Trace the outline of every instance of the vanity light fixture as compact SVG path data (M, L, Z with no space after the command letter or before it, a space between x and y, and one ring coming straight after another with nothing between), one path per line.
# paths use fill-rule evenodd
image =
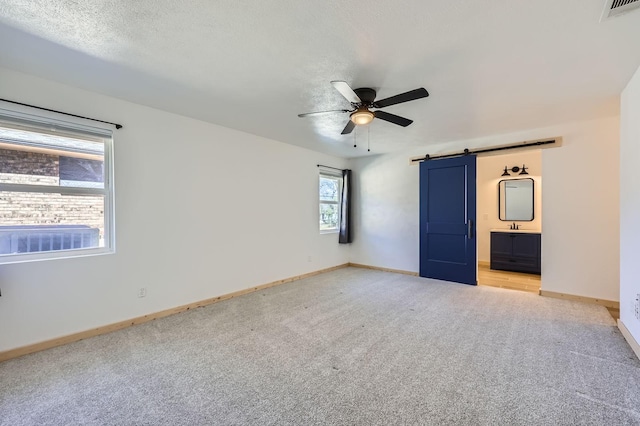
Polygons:
M526 175L530 174L526 171L527 169L524 163L521 169L519 166L514 166L509 170L513 173L517 173L520 175ZM500 176L511 176L507 167L508 166L505 166L503 174Z

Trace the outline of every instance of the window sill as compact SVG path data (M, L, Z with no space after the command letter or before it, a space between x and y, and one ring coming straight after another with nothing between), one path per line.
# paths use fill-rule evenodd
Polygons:
M61 250L45 252L39 252L19 254L5 255L0 256L0 265L22 263L51 260L75 258L111 254L115 254L115 249L111 248L95 248L91 249L69 250Z
M335 234L339 233L339 230L337 229L331 229L329 230L321 230L318 232L322 235L323 234Z

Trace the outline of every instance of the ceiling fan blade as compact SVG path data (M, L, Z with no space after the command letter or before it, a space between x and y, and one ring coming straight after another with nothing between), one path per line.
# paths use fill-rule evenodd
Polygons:
M345 109L342 109L338 110L331 110L314 112L299 114L298 113L298 117L304 117L308 116L325 114L330 113L343 113L350 112L350 111Z
M374 102L373 106L377 108L381 108L422 98L430 96L426 89L422 88L419 88L400 94Z
M338 90L350 103L359 103L363 101L359 97L347 83L343 81L331 81L331 83L337 91Z
M355 123L353 123L350 119L347 124L341 133L342 134L348 134L352 132L355 127Z
M397 115L388 113L383 111L375 111L374 113L375 117L404 127L406 127L414 121Z

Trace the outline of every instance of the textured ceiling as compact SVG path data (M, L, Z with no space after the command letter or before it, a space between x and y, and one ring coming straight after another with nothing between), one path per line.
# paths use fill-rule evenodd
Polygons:
M292 0L263 0L254 2L195 0L184 2L169 0L112 1L108 0L1 0L0 13L0 65L12 69L334 155L349 157L366 155L366 141L369 136L372 153L378 153L616 114L620 93L640 63L640 11L599 23L604 0L507 0L395 1L371 0L363 2ZM424 86L431 97L384 109L416 121L406 129L380 120L356 130L359 148L353 148L354 135L339 135L348 118L346 114L297 118L297 113L350 107L331 85L330 80L346 80L353 88L374 87L379 99Z

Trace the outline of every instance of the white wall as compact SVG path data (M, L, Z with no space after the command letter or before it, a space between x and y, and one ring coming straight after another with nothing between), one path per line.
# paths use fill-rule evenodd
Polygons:
M620 199L620 319L632 335L636 342L640 343L640 320L636 313L639 308L640 288L640 180L636 172L640 155L640 67L623 92L621 99Z
M545 179L542 194L542 290L618 301L619 283L619 220L618 216L619 120L613 117L466 141L456 141L394 154L359 159L354 161L354 169L358 179L356 189L355 238L351 253L351 262L418 272L419 268L418 183L419 167L409 165L409 157L520 142L559 136L563 136L563 147L542 150L542 175Z
M417 272L419 268L419 259L418 255L419 241L418 201L419 203L418 166L410 166L407 153L401 153L359 158L352 161L354 190L353 195L353 215L354 237L351 249L351 262L381 267Z
M516 221L521 229L541 231L542 198L541 153L539 149L517 152L517 153L477 157L477 227L478 261L490 262L490 229L508 229L513 221L504 222L499 219L498 208L498 182L503 179L530 178L534 180L534 219L530 221ZM511 177L501 177L505 166L509 169L514 166L522 167L525 163L529 175L523 176L511 173Z
M542 151L542 160L544 181L542 222L543 228L542 257L542 290L615 301L619 301L619 172L619 118L615 117L566 127L563 133L564 140L562 148Z
M348 247L337 243L337 234L320 235L318 229L317 193L318 189L318 163L339 167L347 166L347 161L259 137L43 80L0 68L0 94L5 98L122 123L125 128L115 131L116 233L117 254L0 266L0 351L11 349L293 276L348 262ZM147 287L147 298L137 298L137 289Z

